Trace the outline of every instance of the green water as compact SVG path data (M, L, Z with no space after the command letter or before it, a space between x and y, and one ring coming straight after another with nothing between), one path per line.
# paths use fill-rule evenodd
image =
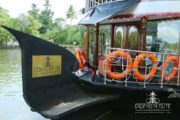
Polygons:
M21 64L21 54L20 49L0 49L0 120L46 120L42 116L36 113L31 111L25 102L22 95L22 83Z

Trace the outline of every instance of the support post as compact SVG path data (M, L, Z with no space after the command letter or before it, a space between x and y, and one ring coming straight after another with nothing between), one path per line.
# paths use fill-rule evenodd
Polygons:
M123 47L124 49L128 49L129 45L128 41L129 27L130 26L126 26L124 27L123 28Z
M147 22L147 18L146 17L142 17L141 20L141 32L140 36L141 34L140 39L140 43L141 41L140 46L141 44L140 49L142 51L146 51L146 36ZM142 73L146 74L145 70L146 66L146 62L144 60L141 64L140 62L140 66L144 67L141 69L140 68L141 73ZM146 84L145 82L144 84Z
M111 46L112 48L115 47L115 27L116 26L112 25L111 30Z
M147 22L147 18L146 17L142 17L142 21L141 30L141 49L142 51L146 51L146 36Z
M141 26L139 26L137 27L138 31L138 39L137 37L138 42L136 43L138 43L137 48L137 50L141 50Z
M94 47L93 60L93 64L96 69L98 68L98 49L99 45L98 47L99 43L98 45L99 39L99 24L97 23L95 27L96 28L95 31L95 38Z
M89 60L89 44L88 31L88 27L86 25L84 28L84 49L87 60Z

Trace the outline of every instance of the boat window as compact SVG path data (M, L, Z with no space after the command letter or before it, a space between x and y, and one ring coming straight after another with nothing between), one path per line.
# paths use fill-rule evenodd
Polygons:
M159 52L159 47L157 35L158 35L158 21L154 21L152 22L148 22L147 27L147 32L146 36L147 34L146 39L146 48L148 51L155 52Z
M137 43L138 37L138 31L136 27L135 26L131 26L129 29L128 39L129 49L137 50L138 48L138 41Z
M89 61L92 65L93 61L93 57L94 45L95 35L95 31L94 27L89 27L88 32L89 30L89 35L88 33L89 37Z
M180 20L165 20L163 21L158 21L148 22L147 29L147 35L146 46L148 50L154 52L171 53L179 53L179 49L180 33Z
M102 25L104 26L100 26L99 37L99 54L105 54L106 52L106 48L110 46L110 38L111 32L110 34L111 27L108 25Z
M119 27L116 29L115 42L115 47L118 48L123 48L123 27Z

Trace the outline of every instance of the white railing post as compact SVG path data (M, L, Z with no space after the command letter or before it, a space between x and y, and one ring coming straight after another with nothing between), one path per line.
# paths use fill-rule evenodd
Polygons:
M180 47L179 47L178 54L178 75L177 82L177 86L179 86L180 82L179 78L180 80ZM179 46L180 46L180 31L179 33Z
M105 68L105 66L107 62L107 58L106 58L103 63L104 76L104 84L106 84L107 76L107 72Z
M161 86L159 87L163 88L163 82L165 69L163 68L164 64L164 62L162 64L162 69L161 67L162 72L161 79ZM162 60L163 62L165 58L164 56L165 56L163 53L163 60Z
M127 88L127 84L128 78L127 79L128 73L126 76L125 85ZM128 69L128 65L129 59L127 57L126 60L127 58L126 69ZM129 51L126 52L129 54Z
M178 62L178 73L177 82L177 86L179 86L180 80L179 81L180 77L180 55L178 55L178 59L179 57Z
M147 62L148 56L149 54L147 52L145 59L145 77L144 84L144 88L146 88L147 75ZM144 68L143 67L143 69L144 69Z

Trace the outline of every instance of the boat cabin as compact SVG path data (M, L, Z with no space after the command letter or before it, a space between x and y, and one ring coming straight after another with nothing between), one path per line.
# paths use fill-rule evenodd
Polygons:
M170 84L174 85L179 86L180 82L179 77L179 68L180 40L180 9L179 7L180 1L170 0L172 1L162 0L94 0L86 0L85 17L78 23L84 25L84 49L87 60L96 70L96 75L101 76L105 83L108 81L114 81L118 82L123 83L128 87L128 83L143 83L144 87L149 84L158 84L162 89L164 84Z

